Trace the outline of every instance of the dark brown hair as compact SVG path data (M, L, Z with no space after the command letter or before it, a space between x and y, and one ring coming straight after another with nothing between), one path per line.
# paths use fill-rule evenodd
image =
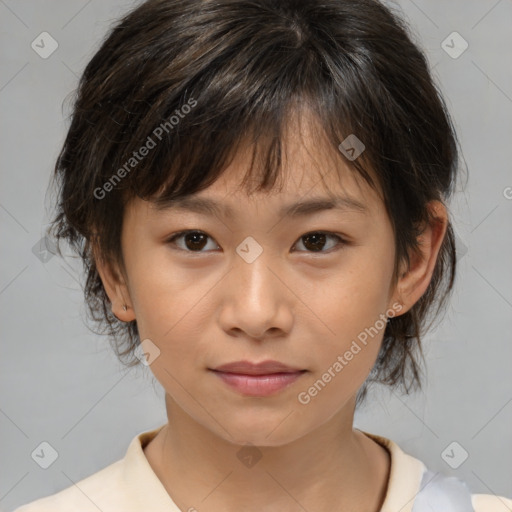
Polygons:
M251 141L265 155L258 175L250 168L243 181L257 190L271 190L279 175L282 161L281 146L285 126L292 113L306 106L313 112L338 158L381 192L394 230L396 250L395 283L400 262L409 262L409 251L416 251L420 227L431 220L427 205L430 200L446 201L452 193L458 166L456 134L441 95L430 74L426 59L398 14L374 0L151 0L141 4L117 22L86 67L77 88L69 131L55 167L54 181L59 184L57 211L49 231L57 243L63 238L83 260L86 278L84 291L90 317L97 324L97 334L107 334L120 360L129 366L139 363L133 352L139 342L137 322L122 323L113 315L91 251L94 235L101 257L124 268L120 240L125 205L132 197L166 201L198 192L212 184L222 173L243 141ZM449 222L428 290L409 311L388 321L377 363L358 395L357 404L363 403L370 381L406 389L422 385L417 357L428 317L437 318L454 284L456 262L454 234ZM355 161L337 148L352 133L367 147Z

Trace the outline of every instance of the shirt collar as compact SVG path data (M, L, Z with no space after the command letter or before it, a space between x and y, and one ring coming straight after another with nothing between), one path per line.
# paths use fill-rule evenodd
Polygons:
M156 429L143 432L134 437L130 443L123 461L123 478L128 488L132 494L131 499L135 500L142 508L150 509L154 512L180 512L180 510L169 495L165 488L152 469L144 453L143 449L165 425L162 425ZM386 495L380 512L412 512L414 499L420 488L421 479L426 467L421 461L404 452L396 443L389 439L375 434L360 431L364 434L387 449L390 454L391 463Z
M381 436L363 431L361 432L388 450L391 462L386 495L383 503L380 512L412 512L414 500L419 491L422 477L427 468L422 461L404 452L396 443L389 439Z

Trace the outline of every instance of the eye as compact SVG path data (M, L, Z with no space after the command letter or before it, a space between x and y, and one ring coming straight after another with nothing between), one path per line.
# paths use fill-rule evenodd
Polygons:
M337 235L331 233L318 231L319 232L313 232L302 235L297 243L301 242L308 252L334 252L330 250L326 251L321 249L326 245L326 241L329 237L338 241L338 243L330 247L342 246L346 243L344 239ZM304 239L306 243L302 242Z
M190 230L177 233L170 237L167 242L178 246L179 249L189 252L205 252L200 250L207 245L206 240L207 238L211 238L205 233L200 231L194 230ZM186 248L180 247L181 244L177 244L175 241L181 239L183 239Z
M339 236L331 233L318 231L309 233L302 235L296 245L300 243L304 246L307 252L332 252L330 249L337 246L346 244L345 240ZM181 250L188 252L207 252L201 250L208 245L207 239L212 237L201 231L193 230L179 232L173 235L166 242L175 245ZM331 246L328 251L322 250L325 246L326 242L329 238L338 242ZM184 242L179 244L177 241ZM218 248L217 244L214 245Z

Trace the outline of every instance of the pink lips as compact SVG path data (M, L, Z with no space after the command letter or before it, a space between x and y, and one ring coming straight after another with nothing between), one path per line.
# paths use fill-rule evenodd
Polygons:
M268 360L260 363L252 363L248 361L238 361L222 365L212 370L228 385L244 395L251 396L268 396L278 392L291 384L295 381L307 370L291 367L277 361Z

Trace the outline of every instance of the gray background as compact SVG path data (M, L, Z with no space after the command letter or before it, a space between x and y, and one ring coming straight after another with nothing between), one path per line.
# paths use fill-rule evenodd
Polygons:
M52 169L66 132L68 109L62 104L76 85L78 77L110 25L134 3L120 0L0 1L2 63L0 83L1 129L1 157L0 219L2 232L0 287L0 316L2 338L0 424L1 430L0 507L3 511L62 489L122 457L132 436L166 422L162 388L154 382L148 369L124 370L111 352L107 340L90 333L84 324L85 310L77 274L80 268L77 259L53 257L43 263L31 250L42 237L49 218L45 194ZM365 410L356 413L355 427L391 438L406 451L425 462L428 467L465 480L473 493L494 493L512 498L512 278L510 259L512 252L512 170L512 70L510 66L512 1L404 1L398 2L426 52L455 121L470 176L463 192L460 186L450 206L460 249L466 252L460 262L456 288L445 321L425 339L428 383L423 392L406 397L381 389L374 391ZM57 449L59 459L45 471L37 465L30 454L44 440ZM42 59L30 46L42 31L48 31L60 46L48 59ZM444 51L440 43L455 30L469 43L469 48L455 60ZM466 450L470 457L455 470L444 461L442 453L455 440L458 444L452 454L456 460Z

